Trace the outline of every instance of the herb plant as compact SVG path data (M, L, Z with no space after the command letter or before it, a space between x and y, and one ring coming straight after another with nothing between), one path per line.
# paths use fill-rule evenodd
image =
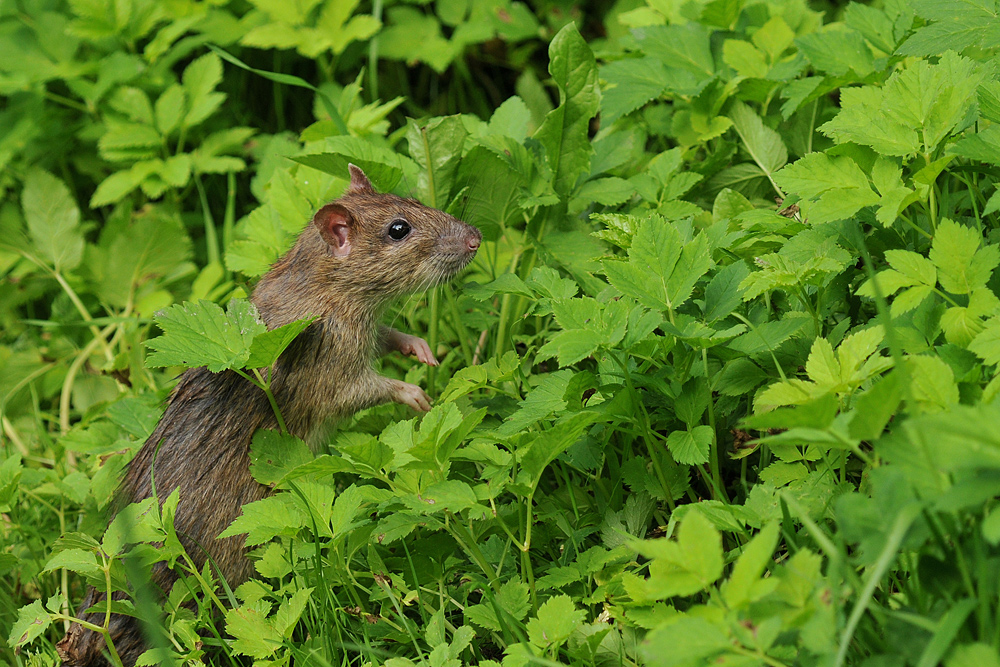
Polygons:
M151 619L145 664L492 665L1000 665L1000 408L1000 217L1000 71L997 67L998 8L993 0L887 0L820 11L803 0L624 0L597 7L561 1L447 0L424 2L48 1L0 8L0 427L0 655L8 663L38 667L58 664L56 648L88 585L129 597L96 608ZM268 368L309 321L267 331L246 295L322 204L344 191L348 162L361 166L378 189L416 197L480 227L485 243L460 282L397 304L393 326L425 335L442 364L436 369L389 357L382 372L425 386L437 405L421 418L394 404L358 413L315 449L279 430L256 433L251 474L275 493L245 507L223 536L245 535L258 577L234 589L183 551L172 523L177 492L129 506L106 524L117 478L157 422L174 377L186 366L237 371L269 396ZM143 570L156 561L174 567L181 578L165 598L150 590Z

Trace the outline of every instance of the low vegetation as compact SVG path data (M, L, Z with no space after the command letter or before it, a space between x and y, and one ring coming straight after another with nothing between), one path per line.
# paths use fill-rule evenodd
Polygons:
M988 667L1000 665L1000 406L1000 192L1000 75L996 58L1000 20L994 0L894 0L821 9L800 0L627 0L591 6L560 0L323 1L51 0L0 7L0 633L4 663L48 667L88 584L133 594L110 609L162 620L142 664L283 665L827 665ZM284 339L257 326L246 294L321 205L343 192L349 161L361 166L379 189L416 197L480 227L485 241L472 268L453 284L402 302L389 316L395 327L427 338L443 364L433 369L396 356L385 359L383 372L424 386L437 404L425 417L393 404L358 413L315 451L291 436L263 430L254 438L252 472L275 495L249 506L224 534L246 534L258 577L233 589L182 551L171 522L177 494L132 506L107 527L107 512L120 472L154 427L175 377L184 365L239 370L260 386ZM165 560L183 577L165 601L143 591L143 567ZM243 337L192 333L229 320L246 324ZM175 327L182 303L195 328Z

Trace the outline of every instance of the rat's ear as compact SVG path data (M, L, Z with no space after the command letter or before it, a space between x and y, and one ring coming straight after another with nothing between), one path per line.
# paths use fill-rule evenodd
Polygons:
M376 191L362 169L353 164L349 164L348 168L350 175L350 184L346 194L358 194L375 195Z
M323 239L329 246L331 255L335 257L346 257L350 252L352 247L351 240L351 232L354 226L354 219L350 212L343 206L337 203L331 203L324 206L314 215L313 222Z

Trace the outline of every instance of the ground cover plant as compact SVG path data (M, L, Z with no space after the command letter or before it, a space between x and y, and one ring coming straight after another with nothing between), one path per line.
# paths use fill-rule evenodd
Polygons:
M131 595L105 609L152 619L146 665L757 665L1000 666L1000 406L1000 217L999 5L993 0L896 0L829 7L793 0L631 0L587 5L561 0L435 0L431 2L50 0L0 6L0 636L4 663L48 667L88 585ZM425 386L436 406L422 418L397 405L360 412L314 449L290 436L263 430L254 438L252 473L275 494L249 506L224 534L246 536L258 577L234 589L181 550L172 522L177 493L131 506L106 523L118 475L152 430L176 375L187 365L236 370L267 391L266 372L288 338L266 332L245 296L320 205L342 193L352 161L382 190L413 196L479 226L485 241L473 266L454 284L405 301L390 314L394 327L426 337L442 363L437 369L389 356L381 372ZM144 568L164 560L182 577L165 600L145 588Z

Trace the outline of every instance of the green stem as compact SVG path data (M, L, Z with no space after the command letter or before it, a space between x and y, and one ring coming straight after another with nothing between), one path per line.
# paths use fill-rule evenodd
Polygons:
M886 571L895 559L897 551L911 524L921 511L918 503L912 503L901 510L897 515L885 544L874 566L869 570L867 580L849 617L842 636L835 662L833 667L840 667L845 664L847 651L857 627L874 594L875 590Z
M110 637L109 631L102 627L78 618L67 616L63 614L55 614L50 617L54 620L68 620L79 625L84 628L101 634L104 638L108 648L112 662L115 667L123 667L123 663L116 650Z
M433 355L437 347L439 332L439 322L441 306L440 301L440 286L432 289L429 295L430 317L428 335L428 343ZM432 366L427 366L427 386L430 391L434 393L436 374L436 367Z
M714 405L707 358L707 349L702 348L702 358L706 381L706 387L708 398L708 410L709 424L712 434L712 439L710 445L710 468L714 487L721 500L727 504L730 503L721 475L717 429L714 409Z
M466 553L479 567L483 571L490 583L491 587L495 592L499 592L500 584L499 579L478 547L470 534L462 535L459 533L465 531L458 521L451 521L443 525L445 529Z
M198 193L202 211L203 222L205 230L206 246L208 263L218 263L220 260L220 253L217 234L214 222L209 208L208 199L203 185L200 176L196 175L194 181Z
M253 377L249 376L244 370L233 369L240 375L259 388L264 392L269 402L276 419L280 432L284 434L289 433L281 413L278 407L274 396L270 389L269 385L262 376L259 369L252 369Z

